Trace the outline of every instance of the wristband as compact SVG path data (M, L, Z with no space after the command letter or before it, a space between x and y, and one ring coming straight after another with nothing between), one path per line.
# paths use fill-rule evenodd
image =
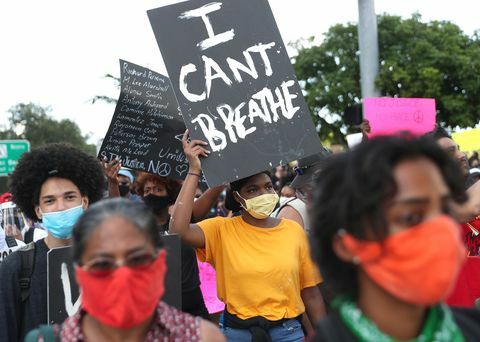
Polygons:
M188 175L193 175L198 177L201 178L201 174L199 174L192 172L188 172Z

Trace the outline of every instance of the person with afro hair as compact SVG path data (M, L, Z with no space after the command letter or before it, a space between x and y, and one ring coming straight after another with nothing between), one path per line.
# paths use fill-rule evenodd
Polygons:
M72 228L88 205L101 199L106 186L104 174L101 164L93 157L75 147L55 142L25 153L19 161L10 178L10 189L14 201L28 218L42 221L42 225L48 232L47 237L30 244L7 257L0 268L0 341L22 341L27 332L41 324L47 324L47 254L50 249L71 245ZM33 260L31 264L32 270L29 278L25 279L25 253L31 253Z

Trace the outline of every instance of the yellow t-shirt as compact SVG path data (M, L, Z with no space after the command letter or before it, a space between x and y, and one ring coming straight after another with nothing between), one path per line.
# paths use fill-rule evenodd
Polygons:
M198 223L205 236L205 249L197 249L197 255L200 260L209 263L217 270L217 290L219 298L225 303L229 313L236 315L242 319L246 319L257 316L262 316L269 320L278 320L284 318L292 318L304 313L305 309L300 293L302 289L314 286L321 282L321 278L310 257L308 244L305 232L296 222L283 218L278 226L271 228L260 228L250 225L239 216L231 218L216 217Z

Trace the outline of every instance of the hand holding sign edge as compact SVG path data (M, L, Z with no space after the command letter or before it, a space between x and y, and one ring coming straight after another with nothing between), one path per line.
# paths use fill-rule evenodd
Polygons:
M182 140L183 149L184 153L187 158L189 165L189 172L200 173L202 169L201 165L200 156L204 157L208 157L211 152L203 147L209 144L201 140L192 140L189 142L187 141L189 133L189 130L187 129L184 134Z

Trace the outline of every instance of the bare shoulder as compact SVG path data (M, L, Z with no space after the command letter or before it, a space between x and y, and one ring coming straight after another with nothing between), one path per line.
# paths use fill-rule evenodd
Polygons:
M220 332L219 328L212 323L202 319L200 325L200 327L201 341L210 342L222 342L226 341L225 336Z
M289 219L294 221L298 223L302 228L304 227L304 223L302 218L300 214L296 209L289 205L285 205L280 211L277 217L280 218Z

